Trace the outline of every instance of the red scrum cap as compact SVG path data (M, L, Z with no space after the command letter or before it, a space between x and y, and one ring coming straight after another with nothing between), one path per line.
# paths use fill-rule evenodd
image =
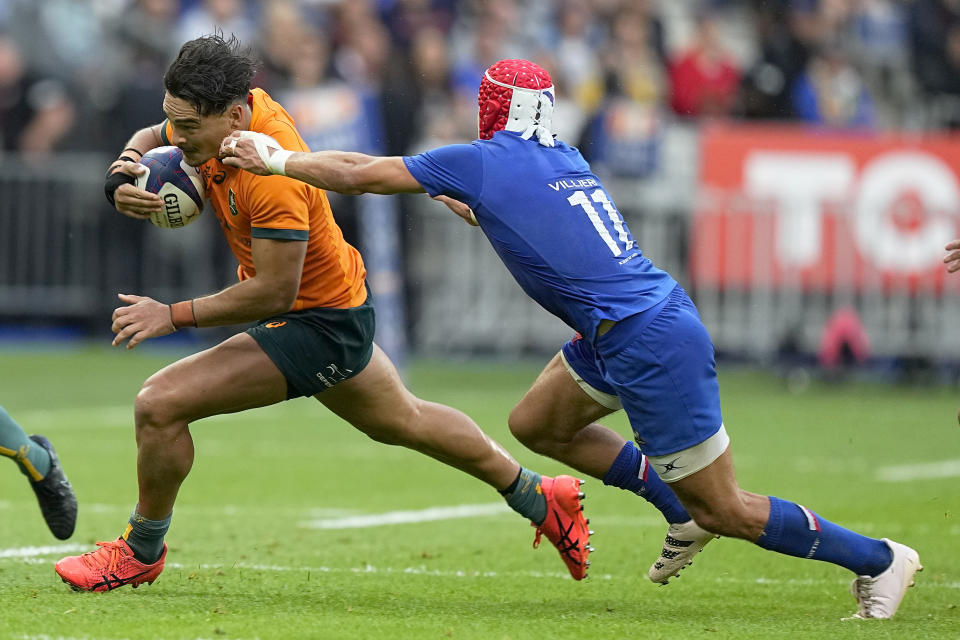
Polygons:
M552 80L546 70L531 61L520 59L509 59L496 62L487 69L481 83L478 96L478 127L480 139L490 139L496 131L504 130L521 132L521 138L528 139L536 134L540 144L550 147L554 146L553 136L550 129L555 98Z

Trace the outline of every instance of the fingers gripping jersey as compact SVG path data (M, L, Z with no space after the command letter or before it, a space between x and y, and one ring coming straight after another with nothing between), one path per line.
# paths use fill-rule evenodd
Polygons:
M258 176L223 164L213 157L199 167L209 199L233 253L239 262L238 277L242 281L256 275L251 252L252 238L308 242L298 294L293 310L318 307L349 308L362 304L366 298L365 269L359 252L345 241L323 190L283 176ZM251 94L252 115L249 129L271 136L288 150L310 151L296 130L292 117L262 89L252 89ZM165 144L169 144L171 125L167 123L162 129Z
M547 147L509 131L497 131L490 140L443 147L403 160L413 176L430 195L447 195L471 206L486 236L512 275L530 297L593 343L598 325L603 318L618 321L650 308L665 298L677 283L644 257L613 201L577 149L557 140L555 147Z

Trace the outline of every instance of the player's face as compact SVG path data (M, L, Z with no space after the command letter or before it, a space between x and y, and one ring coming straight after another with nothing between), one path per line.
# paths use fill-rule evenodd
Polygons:
M238 128L239 108L235 105L220 114L200 115L195 106L187 101L166 93L163 105L164 111L172 126L171 143L182 149L185 161L191 165L196 166L218 155L222 139Z

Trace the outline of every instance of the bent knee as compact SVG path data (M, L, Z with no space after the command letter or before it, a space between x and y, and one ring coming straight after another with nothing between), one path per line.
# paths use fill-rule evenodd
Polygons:
M134 402L134 413L135 423L138 430L146 428L160 429L172 426L187 419L181 406L175 387L167 382L163 377L155 374L144 383L137 395Z
M517 440L532 450L539 452L546 446L547 435L543 431L541 421L537 420L535 415L519 404L511 412L508 417L508 426L511 432Z

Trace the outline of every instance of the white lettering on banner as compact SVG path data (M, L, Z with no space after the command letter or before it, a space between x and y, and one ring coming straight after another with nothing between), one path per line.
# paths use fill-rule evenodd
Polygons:
M749 198L774 201L776 208L775 244L777 258L785 266L809 266L818 262L821 256L822 236L822 212L824 201L846 199L855 177L855 166L850 157L841 153L815 152L784 152L759 151L749 153L744 162L744 188Z
M960 208L960 193L954 173L943 161L933 155L915 151L896 151L882 154L865 166L861 176L855 208L854 236L862 255L872 260L882 269L911 272L923 269L940 260L944 243L953 237L954 223L951 218ZM910 193L918 195L925 213L921 228L906 233L896 225L891 212L897 201Z
M912 272L931 266L940 259L943 244L953 237L957 215L960 210L960 187L952 170L939 158L931 154L911 150L889 152L878 155L864 166L858 180L854 157L838 152L788 152L758 151L749 153L744 162L743 186L747 196L756 200L772 201L776 207L775 242L777 259L785 266L809 267L819 263L824 239L822 225L825 202L852 202L853 234L860 255L882 270ZM925 215L917 229L902 229L896 224L892 212L898 201L910 194L918 196Z

